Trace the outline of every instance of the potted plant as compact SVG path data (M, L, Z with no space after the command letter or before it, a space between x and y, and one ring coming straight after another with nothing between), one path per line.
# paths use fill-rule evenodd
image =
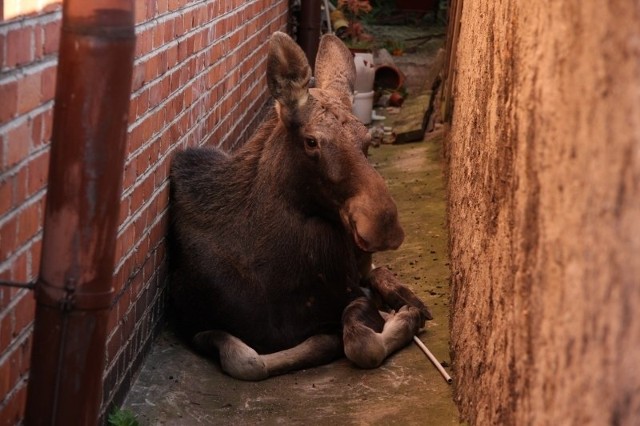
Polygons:
M372 7L368 0L337 0L337 9L331 14L332 21L337 28L336 33L353 52L370 52L373 40L373 36L367 32L361 21L362 16L371 12Z

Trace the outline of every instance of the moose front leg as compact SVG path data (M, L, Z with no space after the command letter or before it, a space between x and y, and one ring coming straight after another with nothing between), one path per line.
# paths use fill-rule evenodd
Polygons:
M403 306L397 312L383 313L385 319L378 310L372 300L366 297L359 297L351 302L345 309L343 313L343 337L344 351L347 358L362 368L376 368L390 355L410 342L413 337L424 324L423 314L416 308L412 306Z
M420 313L422 321L433 319L431 312L428 308L417 295L407 287L401 283L395 275L385 267L379 267L372 270L364 280L364 284L367 284L373 292L377 294L388 307L394 310L399 310L404 306L411 306L417 309Z

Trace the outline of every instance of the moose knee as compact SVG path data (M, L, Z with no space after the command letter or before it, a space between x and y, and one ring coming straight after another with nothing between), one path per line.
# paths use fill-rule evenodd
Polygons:
M384 360L387 356L387 352L384 343L381 338L380 334L376 333L368 327L360 325L356 325L344 329L344 351L347 358L359 367L368 369L375 368L381 365Z
M227 374L237 379L251 381L256 381L265 379L270 376L262 356L239 339L225 332L217 330L211 330L197 333L193 339L195 346L206 353L211 353L216 347L219 354L221 368Z

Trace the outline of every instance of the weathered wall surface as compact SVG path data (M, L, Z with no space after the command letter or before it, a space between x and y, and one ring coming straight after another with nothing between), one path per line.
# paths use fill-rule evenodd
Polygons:
M632 425L640 419L640 145L640 2L634 1L585 2L580 0L527 2L479 0L464 2L456 60L453 120L448 142L450 241L453 277L451 331L457 401L463 416L473 424L617 424Z
M136 4L136 46L123 187L120 211L114 278L115 296L111 310L104 377L103 412L121 400L149 348L163 316L165 273L165 239L168 193L168 169L174 150L198 144L216 144L230 149L245 142L262 118L261 112L269 100L265 75L268 38L273 31L286 29L288 13L288 0L138 0ZM53 0L35 3L4 0L4 6L28 6L28 14L0 15L0 279L26 283L38 276L42 236L42 221L46 192L61 15L60 2ZM20 424L25 407L35 304L32 291L3 287L0 291L0 425Z

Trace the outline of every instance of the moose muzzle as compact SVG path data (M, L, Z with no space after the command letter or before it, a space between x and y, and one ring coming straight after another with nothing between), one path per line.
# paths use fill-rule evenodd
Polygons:
M376 193L362 192L347 200L341 214L344 225L351 231L354 241L359 248L370 253L398 248L404 240L404 233L398 219L397 209L393 200L386 190Z

